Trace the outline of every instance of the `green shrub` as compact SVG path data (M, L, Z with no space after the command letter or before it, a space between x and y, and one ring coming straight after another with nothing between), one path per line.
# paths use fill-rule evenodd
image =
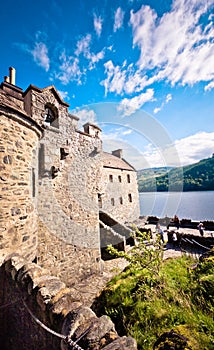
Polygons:
M196 264L196 261L186 256L176 259L172 259L162 260L162 250L160 242L155 243L153 249L145 244L147 236L143 234L138 237L139 242L138 247L134 247L132 254L120 253L115 252L113 248L109 248L110 251L120 256L124 256L130 263L126 269L119 275L112 279L100 296L97 302L99 313L105 313L111 317L120 335L124 334L133 336L137 340L139 349L147 350L152 349L154 345L163 334L168 334L171 330L188 340L182 342L179 337L175 336L174 345L169 345L172 340L167 340L165 345L160 343L156 349L173 349L210 350L214 348L213 302L213 264L213 256L209 256Z

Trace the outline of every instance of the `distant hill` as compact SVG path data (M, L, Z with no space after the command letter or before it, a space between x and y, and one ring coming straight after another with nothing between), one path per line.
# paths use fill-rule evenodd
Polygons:
M214 190L214 155L210 158L204 159L194 164L182 167L172 168L169 167L145 169L138 171L138 184L139 192L167 191L181 191L183 187L183 191L195 191L210 190Z

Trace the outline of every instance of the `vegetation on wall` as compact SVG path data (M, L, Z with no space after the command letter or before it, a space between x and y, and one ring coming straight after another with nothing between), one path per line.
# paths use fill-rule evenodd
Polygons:
M137 341L139 350L159 349L166 350L199 350L203 349L210 350L214 348L214 325L213 321L214 301L214 275L213 271L214 261L214 250L206 257L197 262L186 256L176 259L162 260L162 249L159 241L152 250L145 245L145 234L138 238L140 242L139 246L134 248L132 256L122 252L116 252L111 246L110 250L118 256L124 256L131 264L119 275L113 278L102 293L95 304L96 313L109 315L115 324L120 335L126 334L134 337Z
M169 179L170 179L172 186L170 186L170 190L175 191L179 190L188 191L214 190L214 155L210 158L201 160L200 162L190 165L182 167L174 168L159 168L140 170L138 173L138 187L140 192L163 191L169 191Z

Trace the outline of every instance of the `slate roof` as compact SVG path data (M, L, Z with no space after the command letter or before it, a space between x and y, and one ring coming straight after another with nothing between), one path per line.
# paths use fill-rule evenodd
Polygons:
M127 161L122 158L120 158L111 154L106 152L102 152L102 156L103 166L106 168L122 169L123 170L136 171L134 167L130 165Z

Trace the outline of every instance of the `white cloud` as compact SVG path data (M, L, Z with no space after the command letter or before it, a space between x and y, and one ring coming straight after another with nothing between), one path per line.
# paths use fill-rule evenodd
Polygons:
M166 103L168 103L171 99L172 101L172 96L173 95L169 94L166 96Z
M156 114L162 110L162 104L161 107L156 107L153 112L155 113L153 114Z
M197 162L205 158L212 156L213 152L214 136L214 132L210 133L204 132L200 132L195 134L179 140L176 140L174 143L163 150L158 149L153 145L149 143L143 152L145 158L150 167L169 166L182 166L192 164ZM174 158L180 161L179 165L178 162L175 165ZM178 157L174 157L177 152Z
M81 72L79 66L79 59L75 57L69 56L66 55L65 51L61 54L60 58L61 64L59 68L59 73L57 73L56 72L55 77L60 80L62 84L66 85L71 81L77 81L78 84L81 84L81 78L84 73L85 72Z
M113 61L109 61L104 64L105 70L105 71L107 74L107 79L103 80L101 83L105 88L105 94L106 96L108 91L113 92L117 92L115 93L120 94L122 93L124 84L126 79L125 72L122 72L122 71L119 66L117 66L115 67L112 62Z
M58 90L59 93L63 100L64 99L70 100L69 96L67 91L62 91Z
M147 91L142 93L141 94L130 99L124 98L120 103L118 107L118 110L122 112L125 115L123 116L128 116L132 114L137 110L141 108L146 102L151 101L155 98L153 98L154 94L154 90L152 89L147 89Z
M97 36L100 37L102 30L102 23L103 21L101 17L99 16L98 18L96 14L94 14L94 26Z
M199 160L204 158L209 157L213 154L214 136L214 132L209 133L205 132L199 132L195 134L185 138L178 140L175 141L175 146L179 154L182 164L185 165L193 163L199 161Z
M119 66L110 61L104 63L106 77L101 83L105 88L105 95L109 92L114 92L122 95L126 93L130 95L138 92L142 92L145 87L151 86L154 82L166 81L173 85L178 84L191 86L200 81L209 82L213 81L214 75L214 67L213 63L214 51L214 25L212 21L212 16L208 16L210 11L214 8L213 0L174 0L171 6L171 10L158 17L157 13L148 6L143 6L136 12L130 11L130 24L132 28L133 38L133 47L138 47L140 55L136 67L133 63ZM208 21L206 27L201 20L202 16L206 16ZM209 83L205 88L205 92L213 87L213 83ZM169 99L166 103L171 99L169 94Z
M31 49L31 53L35 62L40 66L45 69L46 73L49 70L50 66L50 60L48 56L48 49L46 45L42 42L36 42L34 47L32 51Z
M77 48L75 51L75 55L79 56L78 57L82 54L89 62L89 70L91 70L95 68L96 63L97 63L102 59L104 58L105 50L106 49L104 49L97 53L96 54L91 52L90 48L91 42L91 36L92 35L88 34L87 35L80 39L77 43Z
M105 54L104 50L101 51L96 54L92 53L87 57L89 60L89 68L90 70L94 68L95 68L95 64L97 63L104 58L104 54Z
M117 9L115 13L114 20L114 24L113 31L115 32L122 27L123 23L124 16L124 12L120 7L118 8Z
M153 114L156 114L162 110L167 103L168 105L168 102L172 100L172 95L170 94L169 93L166 97L165 101L163 102L162 103L160 107L156 107L153 112L155 113Z
M75 55L79 56L81 53L85 56L87 56L89 53L90 49L89 49L91 41L91 36L92 35L88 34L87 35L81 38L77 43L77 49L75 51Z
M153 144L149 143L140 150L133 146L133 142L129 143L125 141L122 130L114 130L116 131L104 134L102 135L104 151L110 152L115 149L120 148L124 149L124 158L137 169L166 166L182 166L196 163L202 159L211 157L213 153L214 133L200 132L182 139L176 141L162 149Z
M133 44L139 47L140 51L140 58L138 63L141 70L146 69L152 69L156 68L156 80L165 79L171 82L172 86L176 83L187 84L192 85L202 80L207 81L212 79L214 75L214 68L212 63L212 59L214 52L214 45L213 40L214 28L211 21L207 27L203 28L199 21L202 15L206 14L209 8L213 7L213 0L208 0L205 2L201 0L174 0L171 11L163 15L160 19L157 15L149 6L142 6L140 10L135 13L131 11L130 23L133 31Z
M79 125L83 125L87 122L95 123L96 125L96 112L95 114L94 110L84 109L77 109L71 112L79 118Z
M125 135L129 135L133 132L130 128L129 130L126 130L122 133L125 137Z
M214 81L211 82L207 85L206 85L204 89L205 91L209 91L213 89L214 87Z

